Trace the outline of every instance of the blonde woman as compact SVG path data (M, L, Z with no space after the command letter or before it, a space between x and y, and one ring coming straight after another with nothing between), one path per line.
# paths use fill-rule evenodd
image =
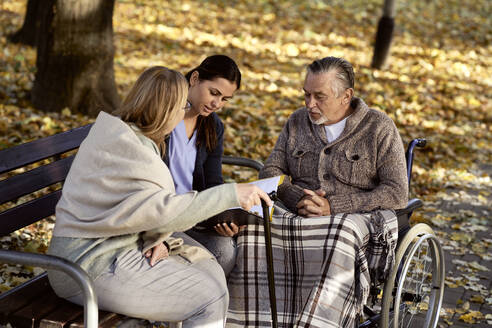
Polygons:
M247 209L263 200L271 202L267 195L259 189L246 184L224 184L200 192L192 191L177 195L171 175L161 156L165 151L165 138L184 117L188 87L186 79L178 72L159 66L145 70L130 91L120 108L111 115L101 112L77 153L63 188L62 196L56 208L56 223L48 253L60 256L80 264L94 280L100 309L155 321L183 321L183 327L223 327L228 306L228 294L224 273L214 258L183 232L197 223L230 207L239 206ZM52 270L49 274L50 283L57 294L75 303L82 304L82 296L75 283L62 274Z

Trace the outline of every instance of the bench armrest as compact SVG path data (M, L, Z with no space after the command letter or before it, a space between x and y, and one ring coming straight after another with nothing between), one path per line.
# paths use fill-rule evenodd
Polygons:
M258 171L259 171L263 168L263 164L259 161L248 158L243 157L227 156L223 156L222 159L222 164L234 165L252 168Z
M94 328L98 327L98 309L97 300L92 280L84 270L79 265L65 259L59 257L48 255L5 250L0 250L0 262L33 266L62 271L75 280L83 291L84 299L84 319L85 327Z

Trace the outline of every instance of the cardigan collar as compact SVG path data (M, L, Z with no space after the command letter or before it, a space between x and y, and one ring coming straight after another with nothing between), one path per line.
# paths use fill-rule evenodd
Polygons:
M324 144L328 144L333 145L346 138L359 124L365 116L369 110L368 106L366 104L362 99L357 97L353 97L350 105L353 109L352 113L347 119L345 127L341 135L335 140L331 143L328 142L323 125L317 125L312 123L308 116L307 119L312 129L323 142ZM309 115L307 110L305 110L306 115Z

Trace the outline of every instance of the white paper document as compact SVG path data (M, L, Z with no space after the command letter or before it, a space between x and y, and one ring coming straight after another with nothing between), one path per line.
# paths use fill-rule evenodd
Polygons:
M217 224L226 223L234 223L239 226L243 225L260 223L263 218L263 210L261 205L251 207L250 211L246 211L239 207L231 208L212 217L198 224L200 226L213 229ZM268 194L277 191L279 185L283 183L284 175L270 178L262 179L251 182L249 183L257 186ZM269 219L271 220L273 213L273 206L269 206Z
M276 192L279 185L283 183L285 175L277 176L274 177L257 180L249 183L257 186L268 194L272 192ZM254 205L249 211L255 213L263 218L263 210L261 205ZM270 219L273 214L273 206L270 206L269 209Z

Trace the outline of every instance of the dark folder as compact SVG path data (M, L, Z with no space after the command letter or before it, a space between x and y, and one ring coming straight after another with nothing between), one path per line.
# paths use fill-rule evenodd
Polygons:
M232 208L234 209L229 209L214 216L202 222L198 223L198 226L210 228L213 228L215 225L223 223L233 223L239 226L253 224L263 224L263 218L258 214L244 210L240 208Z

